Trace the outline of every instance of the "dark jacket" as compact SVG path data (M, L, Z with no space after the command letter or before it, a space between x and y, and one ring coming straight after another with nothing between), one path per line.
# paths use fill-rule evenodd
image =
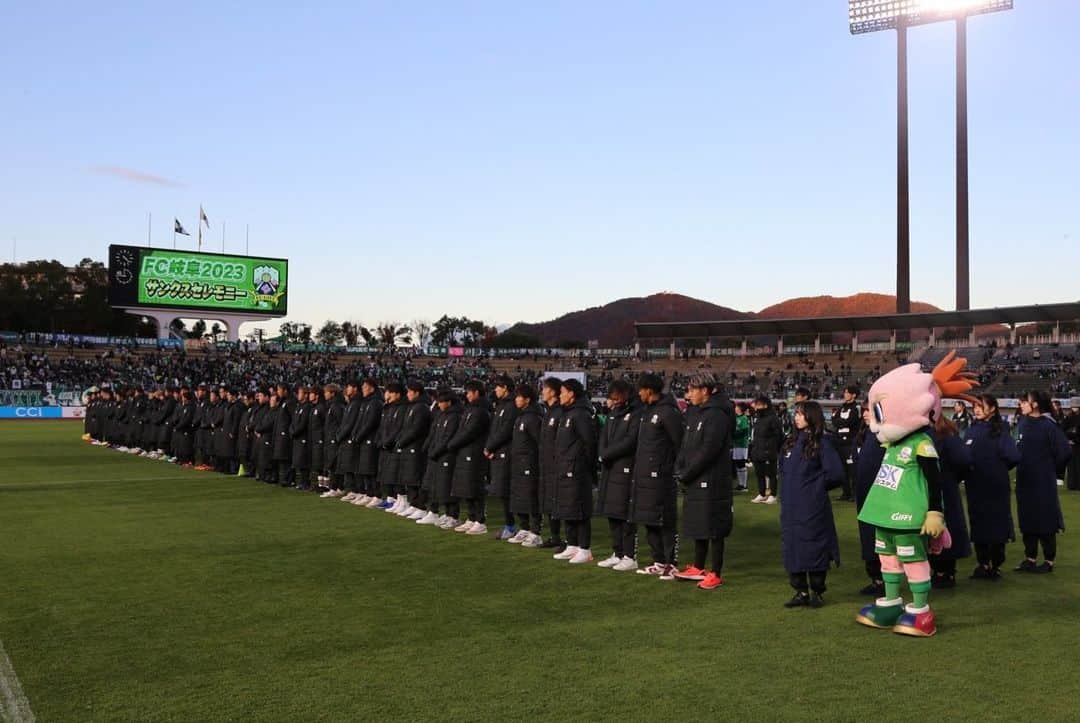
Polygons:
M1071 453L1066 438L1057 423L1046 414L1036 418L1030 416L1022 427L1022 431L1018 445L1020 457L1016 478L1016 494L1018 523L1022 533L1040 535L1056 533L1065 529L1057 489L1057 479L1062 477Z
M241 411L237 441L237 456L241 463L247 463L252 459L254 447L253 441L254 437L253 417L257 408L254 403L248 405L238 402L238 407Z
M843 462L828 437L821 437L817 454L806 459L805 452L808 435L804 432L798 432L791 447L785 450L780 460L781 470L781 503L780 518L784 567L789 573L827 570L831 563L840 563L839 546L828 490L840 485L845 476Z
M972 463L970 451L963 438L957 435L944 436L934 433L934 443L938 453L944 517L946 526L949 531L952 544L938 555L942 559L960 559L971 555L971 546L959 483L965 482Z
M340 474L354 474L357 467L357 446L352 437L356 425L360 415L361 405L361 395L357 395L343 403L337 422L334 426L334 442L332 455L334 460L334 470ZM342 404L339 400L338 405Z
M229 456L225 454L227 443L225 429L225 418L229 405L228 401L219 401L215 404L209 405L207 409L207 417L210 423L211 437L211 445L210 450L212 454L218 457Z
M458 429L461 415L461 405L455 400L445 412L436 409L433 416L429 434L425 444L425 452L428 461L425 470L423 486L435 504L444 505L450 502L455 455L449 450L447 445Z
M685 428L684 421L674 398L669 394L664 394L657 402L643 407L639 421L639 428L633 467L631 493L628 505L630 522L649 525L674 527L677 523L677 489L674 475L675 459L680 449Z
M273 446L273 460L278 461L290 462L292 457L291 423L294 410L294 401L289 397L280 402L274 415Z
M325 405L325 411L323 437L324 441L323 449L324 459L324 469L332 475L337 469L337 461L340 449L338 438L345 411L345 405L340 395L334 395Z
M309 407L309 442L311 453L311 469L319 473L323 472L326 468L325 443L325 432L327 408L326 402L321 398Z
M174 420L174 414L177 404L175 399L171 396L166 396L158 409L155 422L158 427L158 436L156 441L158 448L167 451L170 449Z
M482 497L488 474L488 461L483 455L484 442L490 425L490 415L482 398L465 405L459 426L454 436L448 444L448 448L455 456L452 489L453 496L463 499L473 499Z
M613 519L626 520L628 515L628 505L631 487L633 462L640 422L641 404L635 399L631 403L622 405L611 410L607 422L600 431L598 443L598 455L601 466L599 490L597 500L597 513Z
M777 459L784 437L780 422L774 410L770 407L759 411L754 417L749 452L749 459L754 462L763 462Z
M238 458L238 444L242 435L241 428L241 419L247 409L242 402L224 402L224 410L216 453L220 457L231 459Z
M350 438L353 444L353 451L356 461L355 468L360 476L374 477L378 474L379 458L379 452L377 437L382 416L383 403L377 392L373 392L369 397L362 397L360 402L359 415L352 431Z
M496 497L507 497L510 493L511 466L510 453L510 446L514 428L514 423L519 413L512 394L503 399L496 401L492 412L491 425L483 448L494 456L490 461L490 471L489 494Z
M542 424L539 441L539 449L540 483L538 487L538 498L542 514L553 515L554 488L557 483L557 466L555 441L559 425L562 419L563 410L557 401L555 405L542 407Z
M553 510L556 518L575 521L588 519L592 514L592 491L595 483L597 463L597 429L590 402L587 398L576 399L572 406L565 408L562 420L558 427L555 443L558 466L557 483L554 488Z
M690 406L684 417L686 430L683 437L676 470L685 491L682 513L682 535L695 540L727 537L733 528L731 443L735 420L734 405L725 397L715 394L702 406Z
M422 393L415 401L405 403L404 416L395 443L395 453L398 470L398 484L408 486L421 486L426 464L426 458L423 448L431 422L430 399Z
M181 460L188 461L194 456L195 446L196 405L192 400L184 404L178 405L179 414L174 433L177 437L175 441L176 445L176 454Z
M406 405L403 398L396 402L385 404L382 408L379 430L376 436L376 443L379 449L378 471L377 475L379 484L385 487L399 484L397 457L395 453L395 442L404 420Z
M258 409L254 416L254 423L257 436L256 442L257 450L255 457L257 469L268 469L273 466L274 458L275 435L274 431L276 426L279 407L272 408L268 401L262 405L258 405Z
M311 469L311 450L309 440L309 423L311 406L308 402L296 403L290 425L290 436L292 443L291 463L293 467L302 470Z
M856 452L855 441L863 423L861 405L857 402L844 403L833 411L832 420L834 435L833 439L836 448L842 459L846 463L853 461Z
M978 544L1002 544L1015 539L1014 524L1011 509L1011 489L1010 472L1020 461L1020 454L1006 424L1002 423L999 433L995 436L990 422L976 420L969 428L964 439L970 451L972 465L965 482L965 491L968 503L971 542Z
M510 486L510 511L515 514L539 515L541 509L538 496L540 479L539 468L539 442L543 419L540 407L534 404L519 411L515 421L510 448L511 477Z

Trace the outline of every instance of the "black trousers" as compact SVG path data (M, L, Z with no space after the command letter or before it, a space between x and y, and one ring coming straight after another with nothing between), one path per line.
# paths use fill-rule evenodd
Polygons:
M548 519L550 531L550 539L558 541L561 540L561 532L562 528L560 520L549 515Z
M499 498L501 499L503 514L505 522L504 523L506 527L515 527L515 517L510 508L510 500L509 496Z
M609 526L614 554L618 557L635 557L636 551L637 526L624 520L609 518Z
M460 517L460 500L457 498L451 498L450 502L447 505L447 515L458 520Z
M789 573L789 578L791 586L797 591L805 593L811 590L819 594L823 594L826 589L826 582L827 570L816 571Z
M949 577L955 577L957 564L955 558L944 558L939 555L930 555L928 559L932 570L935 575L943 575Z
M1044 559L1049 562L1054 562L1056 558L1056 534L1052 533L1043 535L1028 534L1024 533L1022 537L1025 550L1025 555L1030 559L1036 559L1038 555L1038 548L1041 543Z
M865 562L865 571L873 583L879 583L883 582L881 564L880 558L874 556L874 558Z
M361 483L359 476L351 472L344 473L344 489L349 492L362 492ZM338 486L332 481L330 486L335 487Z
M291 465L291 460L275 460L275 465L277 473L277 483L284 485L292 485L295 481L295 472Z
M360 491L373 497L378 497L378 485L373 476L367 475L359 475L359 483Z
M523 513L518 514L519 525L521 529L526 529L535 534L539 534L540 532L542 522L542 518L539 514L535 515L531 515Z
M855 463L845 461L844 466L845 473L842 480L841 491L843 497L848 498L852 497L855 471ZM846 459L847 454L851 451L847 451L841 459Z
M574 546L584 549L591 549L591 519L583 520L568 520L566 524L567 528L567 545Z
M468 519L475 522L486 523L485 499L482 497L477 498L471 498L467 500L468 506Z
M709 539L695 539L694 567L705 570L709 549L711 543L712 554L711 563L711 571L719 576L722 572L725 546L725 542L724 538L713 538Z
M992 569L998 569L1005 562L1006 556L1005 552L1006 548L1005 543L975 543L974 546L977 560L979 564Z
M652 553L653 559L656 564L675 564L677 557L678 536L675 526L658 526L646 525L646 537Z
M409 485L407 488L407 497L411 506L421 509L426 509L425 499L426 495L422 491L420 485Z
M764 496L769 492L774 495L778 494L777 475L777 462L775 458L771 458L766 460L754 461L754 470L757 477L759 495Z

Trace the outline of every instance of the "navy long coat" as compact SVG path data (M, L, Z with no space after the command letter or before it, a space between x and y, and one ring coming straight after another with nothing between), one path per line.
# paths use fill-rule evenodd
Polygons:
M838 539L827 490L841 484L845 477L843 462L829 439L822 436L817 454L808 459L803 457L808 435L804 432L799 432L791 448L780 453L781 477L780 518L784 566L789 573L827 570L833 562L839 565L840 560Z
M862 440L855 463L855 481L856 515L860 511L872 486L877 478L886 450L872 433L867 429L862 436ZM861 557L864 561L869 561L879 558L875 548L875 529L873 525L858 521L860 539Z
M1018 445L1021 459L1017 470L1016 494L1018 522L1022 533L1042 535L1055 533L1065 529L1058 496L1057 482L1071 456L1071 451L1063 432L1053 418L1043 415L1036 418L1029 417L1022 427L1022 431Z
M1011 510L1011 492L1010 471L1020 462L1020 454L1005 424L995 437L990 423L976 420L965 435L965 442L970 451L972 466L965 482L965 491L967 495L971 542L978 544L1001 544L1015 539L1014 525Z
M956 435L942 436L935 435L935 446L939 455L942 493L946 527L949 531L952 543L951 547L943 550L938 557L944 559L958 559L970 556L971 546L959 483L966 480L971 466L971 453L964 439Z

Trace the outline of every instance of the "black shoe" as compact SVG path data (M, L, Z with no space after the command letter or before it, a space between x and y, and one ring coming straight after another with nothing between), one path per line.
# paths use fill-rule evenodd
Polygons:
M560 552L564 550L567 544L563 541L552 538L549 538L542 543L539 547L543 549L559 548Z
M1048 573L1052 573L1054 569L1054 564L1047 561L1044 561L1035 568L1035 572L1042 574Z
M884 597L884 583L872 582L871 583L860 589L858 594L869 596L880 597Z
M974 579L988 580L992 578L991 571L983 565L978 565L973 571L969 578Z
M816 592L812 592L809 599L809 607L814 608L820 608L824 606L824 601L821 593Z
M793 608L809 606L810 604L810 596L805 592L796 592L794 596L788 601L784 605L785 608Z
M1016 567L1014 569L1015 572L1036 572L1037 566L1035 562L1029 559L1025 559Z
M954 576L946 575L935 575L932 577L931 584L932 588L937 589L946 589L955 587L956 584Z

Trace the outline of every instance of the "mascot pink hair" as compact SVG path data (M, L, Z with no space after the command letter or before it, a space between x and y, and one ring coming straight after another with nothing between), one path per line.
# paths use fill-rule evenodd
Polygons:
M902 366L884 375L871 387L868 396L872 420L869 428L886 449L885 457L857 519L875 527L875 549L881 561L885 595L861 610L856 619L863 625L918 637L927 637L936 634L936 621L929 604L931 571L927 556L928 550L937 551L951 544L944 520L938 458L930 429L934 420L942 414L941 401L945 397L970 399L963 394L977 384L970 373L965 372L966 360L950 352L931 373L924 373L918 363ZM905 578L912 595L912 602L906 605L899 591Z

